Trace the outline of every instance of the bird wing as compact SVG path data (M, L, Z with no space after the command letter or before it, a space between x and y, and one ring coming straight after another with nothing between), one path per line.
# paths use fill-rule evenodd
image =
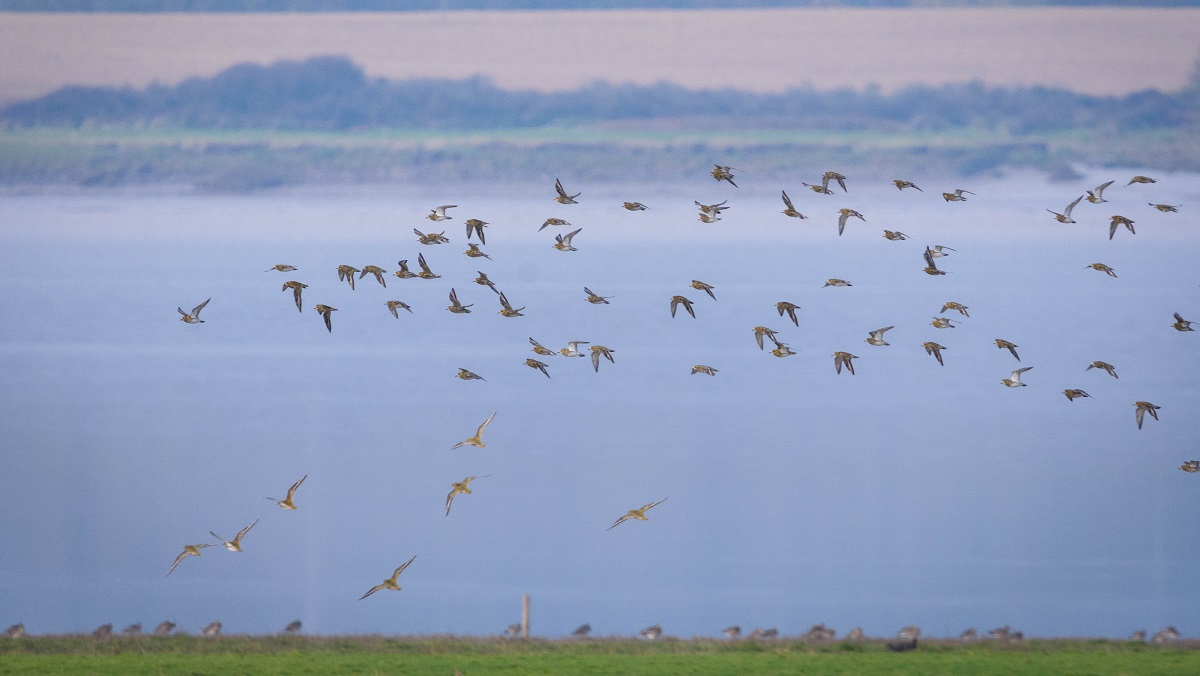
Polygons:
M641 509L642 513L664 502L668 498L663 498L663 499L643 506Z
M499 300L504 309L511 311L512 309L511 305L507 300L505 295L502 291L499 295Z
M258 522L258 518L257 520L240 531L238 533L233 542L239 542L243 536L245 536Z
M582 227L569 233L562 238L563 243L569 246L571 245L572 238L581 231Z
M591 361L593 365L596 372L598 372L600 357L600 351L593 348L591 355Z
M367 591L359 600L365 599L367 597L385 588L385 585L381 583L381 584L376 585Z
M485 429L495 416L497 414L494 412L491 416L480 425L477 430L476 437L481 438L482 435Z
M294 483L289 489L287 495L287 500L291 500L299 486L304 482L308 475L304 475L301 479Z
M173 571L189 554L188 550L185 549L182 553L178 555L167 574L168 577Z
M794 211L794 207L786 191L782 191L782 197L783 201L787 209Z
M211 299L210 298L196 306L192 311L192 315L198 318L200 311L208 304Z
M1081 195L1069 204L1066 208L1063 215L1069 218L1073 209L1081 200L1083 196Z

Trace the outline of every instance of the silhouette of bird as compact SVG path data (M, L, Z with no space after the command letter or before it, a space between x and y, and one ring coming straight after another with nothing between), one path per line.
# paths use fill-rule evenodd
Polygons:
M646 515L646 511L664 502L667 498L647 504L637 509L630 510L624 515L617 519L607 530L610 530L630 519L634 519L644 521L648 521Z
M258 518L256 521L239 531L235 538L230 541L226 541L214 532L210 531L210 534L220 540L226 549L232 552L242 552L241 543L242 538L258 523Z
M1012 371L1010 378L1002 379L1001 382L1006 386L1011 388L1027 386L1022 382L1020 378L1021 374L1033 368L1034 367L1023 367Z
M445 515L448 516L453 501L456 496L462 494L471 494L472 492L469 488L470 482L476 479L486 477L491 475L484 475L482 476L470 476L459 482L452 483L452 487L446 499L446 508Z
M275 498L267 497L268 500L275 500L277 505L283 509L294 510L297 508L294 502L294 498L297 488L303 483L307 477L307 475L305 475L293 484L291 486L288 490L285 499L280 500Z
M328 332L331 332L331 313L338 310L337 309L327 305L321 304L317 304L314 308L323 318Z
M1141 430L1145 414L1149 413L1152 418L1157 421L1159 420L1157 412L1161 407L1145 401L1138 401L1134 403L1136 408L1135 412L1135 416L1138 428Z
M662 629L661 626L656 624L642 630L639 634L643 639L654 641L661 637L662 633Z
M572 632L572 636L576 637L581 638L587 637L591 630L590 624L585 623Z
M281 291L285 291L290 288L292 289L295 303L299 312L302 312L302 290L308 287L307 285L296 281L287 281L283 283Z
M577 204L576 198L582 193L577 193L574 195L568 195L562 185L560 180L556 178L555 187L557 195L554 199L555 201L565 205L568 204Z
M182 553L177 556L166 575L169 576L178 565L188 556L200 556L201 554L200 549L212 546L211 544L204 543L200 544L190 545L185 545Z
M181 316L180 320L188 324L203 323L205 321L199 318L200 311L208 304L211 298L194 307L190 313L185 312L180 308L177 307L177 311Z
M381 583L368 590L359 600L364 599L373 594L384 589L399 591L402 589L398 584L398 576L416 559L416 554L413 557L397 568L395 570L390 578L386 579Z
M482 434L486 428L494 418L496 414L495 412L479 426L474 436L456 444L450 449L453 450L465 445L469 445L481 448L487 447L482 440Z
M724 628L721 632L728 638L733 639L740 638L741 630L740 626L735 625Z
M300 620L295 620L286 625L285 630L284 628L285 633L292 634L298 633L302 629L302 624Z
M220 621L215 621L205 626L201 631L202 636L216 636L220 635L222 624Z
M165 621L156 626L153 633L160 636L164 635L168 635L175 629L176 625L174 622L169 621Z

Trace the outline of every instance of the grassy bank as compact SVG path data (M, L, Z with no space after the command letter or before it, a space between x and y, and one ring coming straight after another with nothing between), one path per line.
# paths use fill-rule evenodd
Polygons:
M1068 674L1191 674L1200 672L1200 651L1189 641L1162 647L1138 642L1095 640L1033 640L1016 643L985 641L968 644L935 641L922 643L915 652L893 653L880 641L811 644L794 640L760 641L668 640L653 642L620 639L575 641L514 641L444 637L404 638L364 637L124 637L101 640L75 637L33 637L0 642L0 673L58 673L141 674L185 672L203 674L232 673L281 674L384 673L545 674L672 674L819 673L842 674L998 674L1021 673Z
M0 131L0 186L22 184L96 186L183 184L210 191L237 192L306 183L339 184L453 180L492 181L570 171L576 178L599 180L677 180L706 173L715 162L730 164L762 178L794 178L830 167L887 177L906 175L971 175L1007 167L1037 168L1054 175L1070 175L1070 164L1138 166L1149 169L1200 171L1200 149L1180 132L1155 131L1112 137L1097 133L1067 132L1050 135L1011 135L965 129L936 133L831 132L751 130L698 130L599 126L438 132L427 130L380 129L349 132L288 132L261 130L84 129L80 130L38 128Z

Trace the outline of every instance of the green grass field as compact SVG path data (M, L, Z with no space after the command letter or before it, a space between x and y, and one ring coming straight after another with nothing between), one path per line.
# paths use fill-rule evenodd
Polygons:
M63 637L28 637L0 642L0 673L41 674L80 673L111 674L454 674L640 674L865 674L1056 674L1200 674L1200 647L1188 641L1162 646L1131 642L1099 640L1033 640L1016 643L983 640L972 644L938 641L925 642L915 651L894 654L879 641L810 644L793 640L763 641L667 640L652 642L621 639L574 641L515 641L443 637L419 638L350 637L125 637L96 640L80 636Z

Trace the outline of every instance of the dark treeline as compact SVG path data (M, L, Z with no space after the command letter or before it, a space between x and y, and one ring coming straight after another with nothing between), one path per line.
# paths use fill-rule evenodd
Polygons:
M654 9L723 9L789 7L924 7L1059 6L1107 6L1174 7L1195 6L1197 0L0 0L0 11L37 12L295 12L502 10Z
M1002 130L1018 134L1074 129L1125 131L1162 128L1200 128L1200 84L1194 76L1191 85L1179 92L1144 91L1119 97L1094 96L1043 87L1007 88L987 87L977 82L930 87L917 85L887 95L875 89L822 91L804 88L777 94L756 94L733 90L697 91L663 83L647 86L598 83L573 91L552 93L502 90L487 79L394 81L367 78L362 69L344 57L328 56L270 65L240 64L209 78L191 78L175 86L153 85L144 89L72 86L0 109L0 124L10 127L148 126L220 129L242 128L337 131L370 128L483 129L671 119L683 126L748 126L761 129L791 129L931 131L968 127Z

